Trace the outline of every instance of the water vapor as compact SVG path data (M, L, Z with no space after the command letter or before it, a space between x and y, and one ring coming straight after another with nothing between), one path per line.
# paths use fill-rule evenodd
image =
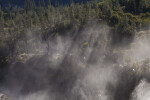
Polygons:
M130 44L135 46L116 47L112 43L112 33L109 28L105 25L99 23L95 23L85 25L82 29L78 28L73 29L67 32L63 35L57 35L44 38L42 32L37 29L28 29L25 33L24 40L19 40L16 46L12 63L8 68L3 80L0 85L0 91L8 96L12 100L148 100L149 93L142 91L143 87L145 88L149 86L149 82L143 79L147 75L141 74L139 76L137 69L132 66L133 63L138 62L149 57L149 43L148 39L139 38L135 38L135 41ZM133 48L135 50L132 52ZM144 94L147 93L145 97ZM141 95L142 92L144 95Z

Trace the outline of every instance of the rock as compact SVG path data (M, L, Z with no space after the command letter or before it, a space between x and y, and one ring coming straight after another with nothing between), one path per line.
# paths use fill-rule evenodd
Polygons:
M8 97L5 95L1 93L0 94L0 100L8 100Z

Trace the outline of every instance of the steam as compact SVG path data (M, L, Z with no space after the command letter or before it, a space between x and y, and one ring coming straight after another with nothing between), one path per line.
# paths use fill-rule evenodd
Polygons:
M132 95L132 100L149 100L150 98L150 84L146 79L144 79L142 80L141 81L139 84L139 86L138 84L134 91Z
M10 100L130 100L149 100L144 96L140 96L140 93L144 93L146 92L141 92L145 84L147 88L148 84L150 84L146 81L141 79L136 73L136 69L133 70L131 66L127 66L135 62L138 62L149 57L149 43L148 38L135 38L134 42L131 45L133 46L125 46L120 49L120 47L116 47L112 45L111 40L112 40L111 35L110 29L106 26L98 23L93 23L85 26L82 30L77 28L65 33L65 35L59 35L50 37L45 40L43 40L41 32L37 29L33 29L27 30L26 34L23 40L18 41L14 54L13 62L7 70L7 74L6 74L2 83L1 82L0 90L10 98ZM134 84L134 80L128 79L128 77L132 77L138 80ZM133 86L125 88L125 86L133 83ZM118 95L123 92L127 94ZM121 90L123 85L124 90ZM133 48L135 50L132 52ZM140 48L144 48L144 50Z
M150 44L149 46L150 42L150 39L149 41L150 33L149 35L150 31L148 30L146 31L142 31L138 32L133 42L130 46L130 49L128 51L128 55L129 59L133 62L138 62L146 59L150 57ZM127 55L127 52L125 52L126 54L124 55Z

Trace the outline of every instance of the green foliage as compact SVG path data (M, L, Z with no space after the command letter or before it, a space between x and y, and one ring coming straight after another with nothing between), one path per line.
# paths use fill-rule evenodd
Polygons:
M42 34L44 38L44 40L47 40L53 34L62 34L67 33L67 31L72 29L74 27L78 27L82 28L87 22L95 20L98 20L98 22L105 22L111 27L112 27L114 38L115 39L119 40L119 44L124 38L130 38L134 36L134 32L139 30L143 27L148 27L150 24L150 1L148 0L106 0L100 1L96 0L88 2L77 4L79 3L73 3L73 2L69 5L55 6L51 5L50 0L48 4L45 3L44 0L37 5L35 4L34 0L25 0L24 7L25 8L20 8L16 6L13 6L10 4L4 9L0 7L0 38L3 42L0 43L0 47L2 44L6 47L7 47L10 53L9 55L14 52L15 45L18 40L22 39L24 35L24 31L29 28L32 28L37 27L39 31L42 31ZM2 48L4 47L3 45Z
M136 27L135 28L135 23L126 16L125 16L123 17L122 17L120 21L115 27L116 38L119 40L122 40L124 38L128 38L128 39L133 37L134 36L134 32Z
M150 12L146 12L148 13L141 13L140 15L142 22L141 20L142 26L142 27L147 28L149 28L150 24Z
M143 12L146 13L144 12L149 12L150 10L149 11L150 1L148 0L119 0L119 1L122 6L126 6L125 7L124 11L127 12L133 13L134 14L138 14Z
M119 22L121 18L121 16L118 16L120 15L116 12L114 12L110 18L110 25L113 26L117 25Z
M102 11L103 15L107 17L111 16L112 12L112 0L106 0L105 2L104 0L102 7Z

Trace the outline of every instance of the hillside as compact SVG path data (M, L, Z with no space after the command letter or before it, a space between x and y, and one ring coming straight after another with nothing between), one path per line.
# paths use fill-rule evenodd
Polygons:
M41 0L41 2L34 0L25 0L24 2L21 0L0 0L0 79L0 91L12 100L149 100L150 90L149 88L150 84L150 41L149 39L150 35L150 0L93 0L89 1L85 0L76 0L72 1L68 0L64 1L60 0L56 1L55 0L47 1Z

